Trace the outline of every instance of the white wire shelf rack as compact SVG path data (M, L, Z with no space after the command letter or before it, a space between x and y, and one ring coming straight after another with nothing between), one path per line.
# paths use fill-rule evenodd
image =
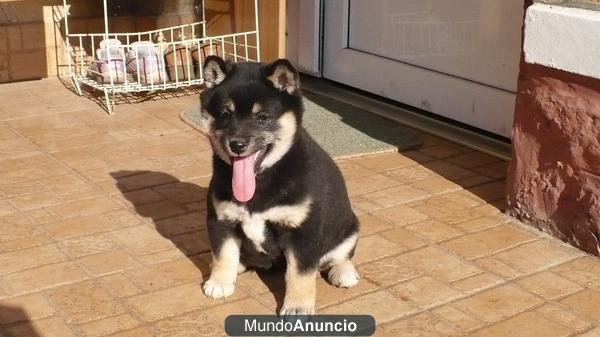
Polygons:
M103 0L104 24L104 32L92 33L73 33L69 31L69 9L67 0L63 0L65 16L65 41L67 49L66 61L69 75L78 94L82 95L82 84L103 92L107 113L114 114L115 95L177 89L204 84L202 65L207 55L217 55L233 61L260 61L260 39L258 25L258 0L254 0L254 29L230 34L207 36L204 3L202 0L202 20L180 25L140 32L109 32L107 0Z

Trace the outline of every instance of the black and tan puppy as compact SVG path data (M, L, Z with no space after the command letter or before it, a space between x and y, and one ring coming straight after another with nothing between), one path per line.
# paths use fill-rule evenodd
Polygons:
M298 73L286 59L269 64L224 62L220 57L211 56L206 59L203 70L207 88L201 95L201 105L203 128L211 143L214 152L212 177L207 198L207 225L213 256L211 275L202 287L206 295L215 299L233 294L237 274L248 267L268 268L281 262L286 264L286 291L281 315L313 314L315 306L316 278L319 271L326 270L331 284L340 287L351 287L357 284L359 277L351 261L357 241L358 221L351 208L345 185L339 170L331 158L302 128L303 105Z

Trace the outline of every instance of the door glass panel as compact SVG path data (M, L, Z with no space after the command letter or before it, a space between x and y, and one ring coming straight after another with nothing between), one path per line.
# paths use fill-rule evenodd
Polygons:
M523 0L370 0L349 0L349 18L348 47L357 50L387 58L505 90L515 92L518 73L519 55L521 39L521 28L523 17Z

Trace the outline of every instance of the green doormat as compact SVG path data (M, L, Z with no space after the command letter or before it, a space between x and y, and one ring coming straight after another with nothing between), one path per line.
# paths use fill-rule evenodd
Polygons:
M304 93L305 99L305 112L303 122L304 127L327 152L334 157L346 157L374 153L400 151L415 148L422 144L422 138L418 132L370 112L330 98L310 93ZM198 107L180 113L182 120L196 128L200 118L200 113Z

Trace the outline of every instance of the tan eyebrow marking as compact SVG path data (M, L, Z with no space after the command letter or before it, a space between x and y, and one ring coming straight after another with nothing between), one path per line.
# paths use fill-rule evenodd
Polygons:
M253 107L252 108L252 113L256 114L257 113L263 110L263 106L259 103L254 103Z
M223 107L227 108L231 111L235 111L235 105L233 101L231 100L227 101L223 106Z

